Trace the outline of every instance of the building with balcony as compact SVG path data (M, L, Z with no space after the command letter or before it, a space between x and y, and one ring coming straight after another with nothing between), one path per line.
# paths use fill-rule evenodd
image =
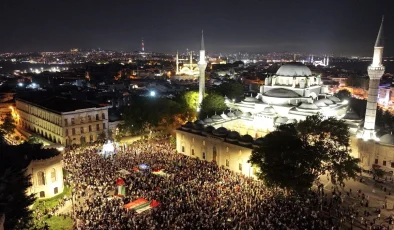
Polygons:
M51 144L58 144L68 146L74 144L82 144L88 142L92 142L96 141L99 135L107 134L108 126L108 107L102 106L87 102L67 99L62 97L53 96L44 98L42 97L20 97L16 99L16 109L17 117L16 121L18 129L20 129L39 136L46 139Z

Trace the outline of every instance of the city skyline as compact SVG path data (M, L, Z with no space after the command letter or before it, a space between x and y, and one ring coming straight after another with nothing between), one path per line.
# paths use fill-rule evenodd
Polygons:
M14 2L5 0L0 6L0 24L3 36L0 36L0 52L27 52L68 50L72 48L90 49L96 47L118 51L132 51L141 49L141 41L143 37L146 51L152 52L174 53L178 50L199 50L199 33L204 29L207 49L210 53L221 52L284 52L327 53L339 55L351 55L370 56L371 48L381 21L381 16L385 14L385 40L393 40L393 19L389 12L389 1L384 0L371 2L351 0L344 2L317 3L307 0L296 2L282 0L274 2L250 1L243 2L231 1L200 2L196 4L173 0L171 4L153 0L132 2L120 1L115 4L97 0L95 5L84 2L58 3L54 5L45 0L33 2L24 1ZM386 41L385 57L394 55L394 47Z

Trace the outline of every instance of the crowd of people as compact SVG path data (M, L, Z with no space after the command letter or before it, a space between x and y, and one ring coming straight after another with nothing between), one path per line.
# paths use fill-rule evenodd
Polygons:
M214 162L208 162L176 153L168 141L159 141L153 142L139 141L118 151L110 157L104 157L98 153L98 146L71 149L67 150L64 156L65 169L69 171L66 182L73 184L73 215L76 229L248 229L271 229L275 230L288 229L338 229L348 221L352 221L355 210L343 207L338 197L312 190L303 195L289 194L284 195L280 190L268 189L261 182L230 171L222 167L218 167ZM134 211L122 207L127 203L139 198L158 201L161 205L148 211L138 214ZM115 182L121 176L126 183L126 195L118 197L113 195L116 188ZM152 170L133 170L141 164L147 165L152 169L162 169L166 174L161 176L151 173ZM118 172L123 169L131 173L127 175Z

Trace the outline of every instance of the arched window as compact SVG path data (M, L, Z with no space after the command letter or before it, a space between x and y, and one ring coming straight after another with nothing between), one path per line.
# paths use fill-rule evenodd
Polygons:
M80 143L83 144L86 142L85 136L81 136L80 139Z
M51 181L52 183L56 182L56 170L53 168L52 167L51 174Z
M45 176L44 172L41 171L37 173L37 179L38 185L45 185Z
M96 114L96 120L99 120L99 116L100 115Z
M102 113L102 118L104 121L105 117L105 113Z

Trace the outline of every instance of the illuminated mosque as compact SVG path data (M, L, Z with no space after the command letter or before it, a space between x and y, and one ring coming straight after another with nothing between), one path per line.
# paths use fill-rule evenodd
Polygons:
M193 56L192 52L189 52L190 55L188 60L186 59L180 59L177 51L176 58L176 67L175 74L173 77L173 79L178 79L176 80L185 79L189 79L196 80L198 77L200 73L198 63L193 63ZM182 61L186 61L180 67L180 60Z
M279 125L303 120L308 116L319 113L326 117L335 117L343 120L348 124L352 135L351 140L352 155L361 159L363 168L370 168L374 165L380 165L394 168L394 135L388 133L380 139L376 138L374 128L377 94L374 85L379 85L379 80L385 70L382 64L383 45L380 44L383 22L375 46L374 62L369 68L369 74L373 83L370 89L367 108L375 108L367 111L364 127L357 136L355 134L362 121L354 112L348 112L348 101L343 101L329 93L328 86L323 85L322 80L317 76L312 75L311 70L302 63L294 62L285 64L280 67L274 76L266 78L264 85L260 86L260 91L255 95L251 95L240 102L236 102L229 98L225 98L228 109L227 111L219 111L214 115L205 119L188 122L176 130L176 147L177 151L186 155L210 161L215 161L218 165L248 176L254 176L256 169L248 163L253 148L262 144L262 137ZM202 37L199 66L200 70L199 102L201 104L205 89L205 47ZM361 137L365 140L371 139L374 141L368 142L362 141L356 137Z

